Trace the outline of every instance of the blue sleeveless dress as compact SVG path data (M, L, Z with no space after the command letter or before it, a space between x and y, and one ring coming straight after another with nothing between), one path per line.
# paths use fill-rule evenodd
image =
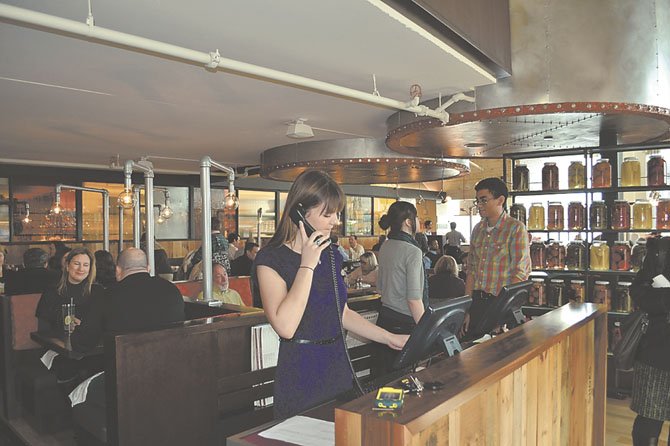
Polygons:
M286 418L300 413L319 404L332 399L337 395L352 388L353 378L346 354L344 341L341 337L339 322L346 300L346 287L341 274L336 274L340 296L340 307L337 308L333 283L329 247L322 252L320 262L315 269L308 302L294 338L310 340L338 339L332 344L301 344L281 341L274 385L274 413L276 418ZM301 255L283 245L279 247L266 247L259 251L255 260L252 276L255 276L255 268L260 264L274 269L286 283L287 289L291 288L300 265ZM341 253L334 251L335 271L340 272L342 264ZM257 282L256 276L252 279Z

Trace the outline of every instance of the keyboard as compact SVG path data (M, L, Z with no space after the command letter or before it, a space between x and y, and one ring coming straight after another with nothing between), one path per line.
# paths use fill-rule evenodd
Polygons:
M406 375L412 372L412 368L405 368L403 369L395 370L389 373L374 379L363 382L360 383L363 390L363 394L367 394L373 392L375 392L380 388L385 386L400 387L398 381ZM355 387L337 396L337 399L341 401L350 401L361 396Z

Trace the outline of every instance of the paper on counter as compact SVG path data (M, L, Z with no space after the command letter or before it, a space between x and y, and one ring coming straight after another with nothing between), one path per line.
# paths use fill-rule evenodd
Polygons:
M284 421L258 434L262 437L304 446L323 445L335 445L334 424L335 423L303 416L295 416Z

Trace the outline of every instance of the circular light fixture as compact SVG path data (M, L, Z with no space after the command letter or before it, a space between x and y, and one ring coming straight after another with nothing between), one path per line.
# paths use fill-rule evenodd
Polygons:
M60 205L60 203L56 202L51 209L50 212L55 215L59 215L62 211L62 209Z
M224 200L224 208L227 210L236 210L239 206L239 198L233 193L228 192L225 197Z
M170 206L166 204L161 208L160 215L164 220L168 220L169 219L173 216L174 213Z
M134 193L129 189L124 189L124 191L119 194L118 199L118 204L125 209L129 209L133 208L136 204L136 198Z

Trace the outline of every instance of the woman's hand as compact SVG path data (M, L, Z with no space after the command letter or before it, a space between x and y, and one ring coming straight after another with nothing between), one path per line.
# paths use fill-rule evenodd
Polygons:
M302 220L299 224L299 230L301 234L302 245L301 248L301 266L306 266L313 269L318 263L322 251L330 245L330 240L326 238L324 241L324 235L318 231L315 231L311 236L307 237Z
M409 335L395 334L389 332L386 341L386 345L391 348L395 350L401 350L407 342Z

